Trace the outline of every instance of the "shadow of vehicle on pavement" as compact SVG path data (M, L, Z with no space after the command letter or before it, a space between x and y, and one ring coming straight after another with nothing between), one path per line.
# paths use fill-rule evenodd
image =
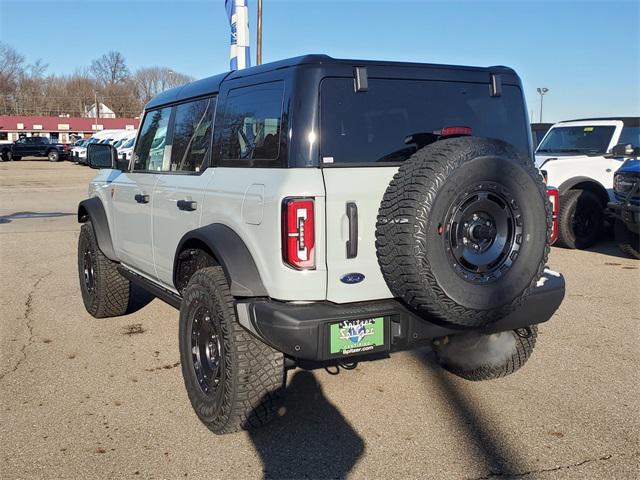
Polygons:
M415 358L421 361L423 365L430 373L429 378L434 381L430 383L430 387L436 390L448 403L457 414L457 419L460 427L466 429L467 436L481 454L487 473L483 478L519 476L525 474L528 469L524 460L510 444L508 439L500 435L500 425L489 421L483 411L483 404L476 398L472 398L459 386L460 382L473 383L458 378L444 370L438 363L432 349L421 349L413 352Z
M362 455L365 449L363 440L334 406L327 400L313 373L306 371L297 371L287 387L284 408L280 411L281 416L263 428L249 431L250 438L262 461L264 478L315 478L344 478Z
M19 219L46 218L69 216L76 215L76 213L54 212L37 212L26 211L22 212L16 212L8 215L0 216L0 224L10 223L11 221Z

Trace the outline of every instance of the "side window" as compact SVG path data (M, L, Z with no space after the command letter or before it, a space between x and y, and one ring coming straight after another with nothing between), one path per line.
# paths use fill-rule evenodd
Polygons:
M136 145L134 156L134 163L133 170L140 171L169 171L169 165L168 158L165 163L165 143L167 135L167 130L171 113L171 106L166 108L150 111L146 113L141 127L139 140Z
M623 127L620 138L618 143L627 144L631 144L635 147L640 147L640 126L632 126L630 127Z
M26 139L25 137L21 137L20 139L15 142L18 144L24 144L26 143Z
M177 105L176 109L173 135L170 171L197 172L202 170L208 157L211 145L216 98L209 98Z
M222 165L231 166L263 166L271 164L278 159L280 151L280 135L282 116L284 85L282 81L235 89L229 92L226 103L224 124L222 136Z

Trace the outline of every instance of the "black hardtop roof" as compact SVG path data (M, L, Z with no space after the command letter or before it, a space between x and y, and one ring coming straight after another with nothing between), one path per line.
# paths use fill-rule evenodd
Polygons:
M476 72L495 72L516 75L512 69L503 66L481 67L405 62L349 59L338 59L322 54L310 54L268 63L244 69L211 76L197 81L162 92L147 103L145 109L154 108L166 104L218 92L221 84L225 80L232 80L260 74L281 69L310 65L321 66L352 66L403 68L422 68L456 70L460 70Z
M640 117L596 117L592 118L586 118L562 121L557 123L563 123L583 121L608 121L615 120L623 122L624 126L631 127L636 127L640 126Z

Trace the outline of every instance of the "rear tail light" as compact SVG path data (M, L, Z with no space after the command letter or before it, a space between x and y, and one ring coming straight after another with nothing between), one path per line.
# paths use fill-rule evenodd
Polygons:
M63 146L63 151L66 152L68 151L68 146L69 145L65 144Z
M552 208L552 226L550 242L552 245L557 240L558 234L558 227L559 205L559 191L555 188L547 188L548 198L551 204Z
M315 268L315 232L314 209L314 200L311 198L288 198L283 201L282 221L283 229L282 249L284 262L288 265L296 269L311 269Z

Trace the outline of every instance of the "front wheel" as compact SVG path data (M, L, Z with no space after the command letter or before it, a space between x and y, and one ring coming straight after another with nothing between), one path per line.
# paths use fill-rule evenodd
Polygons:
M6 151L2 151L2 153L1 157L2 161L10 161L11 159L11 152L8 150L4 150Z
M625 224L621 220L616 220L614 228L615 240L620 250L631 258L640 259L640 235L629 230Z
M604 209L602 204L595 194L587 190L570 190L560 198L559 227L557 245L571 249L585 249L594 245L600 237L604 222Z
M82 225L78 242L78 269L81 292L86 311L96 318L114 317L124 315L128 311L131 287L130 281L121 275L117 268L117 263L110 260L99 250L91 221Z
M273 418L281 402L285 376L283 354L273 349L246 331L237 321L227 280L221 267L208 267L197 271L191 278L184 292L180 310L179 341L181 365L184 382L191 403L200 420L215 434L225 434L264 425Z
M475 332L459 334L439 339L434 344L434 350L441 366L451 373L468 380L474 381L489 380L507 376L522 368L531 356L536 343L538 329L535 324L526 328L490 334L482 334Z
M55 162L59 161L59 154L57 151L53 150L48 153L47 157L50 162Z

